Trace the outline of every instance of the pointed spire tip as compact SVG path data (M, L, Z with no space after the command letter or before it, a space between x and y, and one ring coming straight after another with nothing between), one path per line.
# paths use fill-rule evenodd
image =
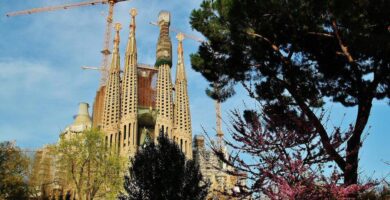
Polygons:
M137 9L133 8L130 10L130 14L133 18L134 17L138 14Z
M121 30L122 26L120 23L116 23L115 26L115 30L118 32Z
M122 27L120 23L116 23L114 29L115 27L116 33L114 39L114 41L113 54L117 54L119 50L117 49L119 48L120 36L119 31L120 31ZM113 56L114 58L114 55Z
M183 41L185 37L183 33L179 32L176 37L180 43L181 42Z

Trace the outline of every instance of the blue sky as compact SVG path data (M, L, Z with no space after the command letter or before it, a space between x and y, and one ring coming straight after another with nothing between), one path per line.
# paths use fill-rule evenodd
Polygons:
M87 102L92 105L100 76L97 71L82 71L80 66L99 66L101 62L100 50L102 49L107 5L90 6L81 8L13 17L9 18L5 17L5 12L82 1L68 0L13 0L11 1L0 1L0 126L0 141L9 140L16 140L18 145L24 148L38 148L45 144L56 142L60 131L73 121L72 116L76 114L79 102ZM173 16L171 26L184 32L200 36L201 34L194 32L189 25L189 17L191 10L199 6L201 0L133 0L133 1L116 4L114 22L122 22L121 40L120 49L123 63L124 50L128 34L130 21L129 10L134 7L138 9L136 38L138 47L138 59L140 63L155 64L155 51L159 28L149 25L149 21L156 21L159 10L169 10ZM365 132L371 133L366 139L360 155L361 159L360 170L364 176L375 177L385 177L390 171L390 167L382 162L390 160L390 141L389 126L390 108L386 102L375 102L369 122L370 129ZM214 102L206 96L204 90L208 84L203 77L191 69L189 54L197 50L198 43L191 40L184 40L185 64L187 71L193 129L193 134L203 133L202 127L212 134L215 126ZM238 87L239 93L222 105L224 118L228 120L228 113L230 109L239 108L243 109L243 104L251 105L253 101ZM354 108L346 109L337 104L328 104L332 109L332 123L337 125L345 113L344 125L353 122L355 115ZM177 42L171 33L173 44L173 63L176 63L176 54ZM171 74L175 74L175 65Z

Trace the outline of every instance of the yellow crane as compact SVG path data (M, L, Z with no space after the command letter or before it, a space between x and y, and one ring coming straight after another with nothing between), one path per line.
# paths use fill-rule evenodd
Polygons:
M114 5L117 3L127 1L132 1L130 0L92 0L94 1L89 1L62 5L45 7L29 9L30 10L25 10L7 13L6 16L9 17L38 13L42 12L46 12L59 10L63 10L81 7L84 6L90 6L104 4L109 4L107 19L106 17L106 25L104 39L103 49L101 52L103 56L102 61L102 69L100 85L101 86L105 85L107 80L108 74L108 65L109 55L111 54L110 50L111 42L111 32L113 20L114 10Z
M183 38L188 38L200 43L204 43L202 42L208 43L208 41L202 39L196 36L188 34L186 34L182 32L175 28L170 28L169 30L177 34L181 34L185 37ZM149 24L155 26L159 26L157 22L149 22Z
M103 73L104 70L105 72L105 69L101 67L86 66L82 66L81 69L86 70L94 70L101 71ZM137 67L146 68L153 68L153 66L148 64L141 63L137 63ZM120 72L122 73L123 71L121 70Z

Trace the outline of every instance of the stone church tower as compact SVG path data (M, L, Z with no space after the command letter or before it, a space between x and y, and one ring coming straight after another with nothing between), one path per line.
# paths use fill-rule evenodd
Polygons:
M104 98L104 104L102 129L106 134L106 144L109 144L111 146L115 144L115 150L120 146L117 141L121 138L121 134L119 130L118 131L121 117L121 85L120 68L120 64L119 45L120 39L119 32L121 28L121 24L116 24L115 27L116 33L114 41L114 44L112 58L107 85L106 86L106 90Z
M124 71L122 81L122 94L121 99L122 103L121 112L121 131L123 134L123 139L121 139L123 144L123 148L120 153L124 154L127 152L135 153L136 149L136 135L138 129L137 122L138 104L137 69L137 51L135 33L136 28L135 19L137 12L134 8L130 11L131 17L130 32L127 45L125 56Z
M169 33L170 19L170 13L166 11L159 12L158 23L160 30L156 51L156 61L154 66L137 63L136 26L136 19L137 11L133 8L130 12L131 18L130 29L124 59L123 69L121 69L119 44L121 24L115 24L115 33L111 65L109 69L109 76L105 85L98 89L93 106L93 116L91 121L88 111L88 104L84 103L80 104L79 112L73 124L67 127L61 134L65 139L70 138L92 127L100 129L105 135L105 144L112 152L124 157L133 157L135 153L147 143L155 141L160 132L165 134L180 147L187 159L193 159L199 166L205 180L210 181L211 185L207 199L233 199L223 193L234 194L239 189L238 185L246 184L246 175L234 176L225 172L235 170L220 161L213 151L206 148L203 136L196 136L192 141L192 131L186 73L184 63L183 43L184 35L180 33L176 37L178 41L177 54L176 76L173 85L171 76L172 62L172 45ZM217 104L217 139L214 143L227 155L227 151L223 142L223 134L221 126L221 120L219 104ZM56 166L56 176L60 177L64 173L58 169L62 167ZM67 188L69 183L61 183L58 187ZM51 173L52 170L45 170Z
M183 49L182 40L185 38L180 33L177 38L179 40L178 51L178 56L175 85L173 85L171 76L172 60L172 45L169 33L170 19L170 13L166 11L161 11L158 17L158 22L160 29L160 33L158 38L156 54L156 61L154 66L143 65L137 62L136 29L136 19L137 11L133 8L130 12L131 16L130 32L128 38L124 62L124 68L121 76L121 71L119 51L119 44L120 40L119 36L120 24L115 27L116 33L114 41L114 46L110 71L107 84L99 89L95 98L93 116L93 127L102 129L106 135L105 139L106 145L111 147L122 156L133 156L139 148L146 143L155 141L159 133L162 132L177 143L187 158L192 158L192 135L188 93L187 88L187 80L184 66Z
M160 29L160 35L158 41L156 55L156 62L155 67L158 69L156 107L157 111L157 119L155 127L155 136L157 136L161 130L162 131L172 137L173 129L173 101L172 97L173 93L172 88L171 74L172 60L172 46L171 41L169 35L170 17L170 13L166 11L162 11L159 15L158 22Z
M190 157L192 157L192 143L191 145L192 137L191 119L189 105L189 100L187 88L187 81L185 69L184 64L183 51L183 47L182 42L184 38L183 34L180 33L176 36L179 42L178 47L178 60L177 64L175 85L174 112L174 129L173 138L186 154Z

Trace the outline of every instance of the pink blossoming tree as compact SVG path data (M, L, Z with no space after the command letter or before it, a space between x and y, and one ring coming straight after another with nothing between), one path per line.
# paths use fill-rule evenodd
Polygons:
M211 145L211 147L221 160L232 167L227 173L240 176L244 173L248 179L248 185L239 185L241 192L235 195L242 198L251 196L257 199L263 197L267 197L273 200L284 199L345 199L349 196L364 191L374 185L370 183L364 185L354 184L346 186L342 182L342 173L332 164L330 156L325 152L321 144L319 137L312 126L306 125L309 123L297 123L305 119L290 120L289 125L294 127L293 131L287 126L280 126L281 121L285 120L287 116L272 116L262 113L262 115L252 110L246 110L242 117L238 111L233 111L231 120L232 124L231 134L234 142L224 141L232 150L230 156L226 156L222 150L217 146ZM343 132L338 128L334 128L333 132L330 136L330 140L333 147L338 151L342 151L349 136L351 129ZM321 114L319 118L324 118L325 114Z

